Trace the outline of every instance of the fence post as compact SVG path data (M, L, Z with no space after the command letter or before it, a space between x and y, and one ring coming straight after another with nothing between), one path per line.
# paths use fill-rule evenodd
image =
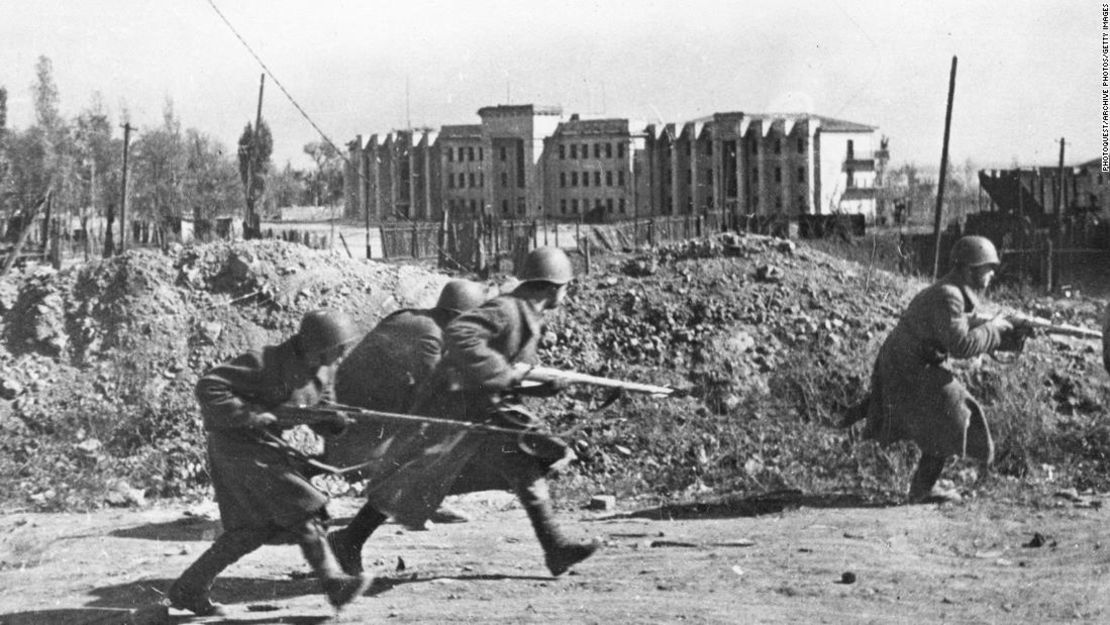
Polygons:
M532 229L533 249L539 246L539 240L538 235L539 235L537 223L539 223L533 218L532 225Z
M419 260L418 249L418 236L417 225L416 221L412 221L411 236L411 255L414 260Z
M1047 245L1046 261L1047 267L1045 282L1047 293L1051 294L1054 289L1054 249L1053 240L1050 234L1046 241Z
M580 225L581 227L581 217L579 216L575 223L575 248L579 247L581 244Z
M583 247L585 263L585 273L588 275L591 269L591 248L589 239L583 241Z
M543 233L544 245L547 246L548 244L548 220L546 216L542 220L543 226Z
M650 218L647 222L647 231L646 236L647 242L649 247L656 247L656 239L655 222L654 218Z

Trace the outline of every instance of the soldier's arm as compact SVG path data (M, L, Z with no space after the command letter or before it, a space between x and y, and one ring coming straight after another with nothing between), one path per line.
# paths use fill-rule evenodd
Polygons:
M273 417L266 408L249 400L262 385L262 364L258 354L248 353L222 365L217 366L204 375L195 387L195 396L201 408L206 428L212 430L263 427L272 423Z
M510 322L506 313L501 307L485 306L464 314L452 321L445 330L445 362L456 371L465 388L473 390L500 391L508 389L518 381L519 374L511 365L506 357L490 346L494 339L506 331Z
M991 324L982 324L972 327L970 316L964 312L964 298L959 289L953 288L943 290L943 306L938 306L939 311L934 320L936 334L950 356L954 358L965 359L987 353L997 348L1001 340L997 327Z

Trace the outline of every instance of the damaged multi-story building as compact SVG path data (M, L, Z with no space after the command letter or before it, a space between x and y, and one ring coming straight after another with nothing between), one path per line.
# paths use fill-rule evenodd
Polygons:
M727 111L683 123L646 123L624 118L585 118L578 115L565 116L560 108L527 104L488 106L477 111L481 123L360 135L348 144L348 168L346 172L346 216L377 222L393 219L438 220L445 214L515 219L583 220L601 222L639 217L723 211L736 216L795 219L802 215L857 214L872 220L876 212L876 175L887 152L879 149L875 127L812 114L754 114Z

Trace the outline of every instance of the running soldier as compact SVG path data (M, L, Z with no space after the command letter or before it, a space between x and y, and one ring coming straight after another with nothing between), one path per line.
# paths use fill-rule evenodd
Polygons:
M473 433L445 426L423 425L421 437L412 437L410 445L393 450L379 475L369 481L367 510L377 511L376 515L365 514L357 528L349 527L336 543L343 562L360 562L362 544L389 515L405 525L422 525L446 495L489 490L508 490L516 494L527 512L545 555L545 564L556 577L595 552L599 543L574 541L565 537L556 523L545 477L554 464L574 457L564 442L536 432L540 422L521 407L518 397L527 391L519 386L529 367L535 363L544 313L560 307L574 272L569 258L558 248L544 247L530 252L517 275L521 282L513 292L495 298L449 323L444 331L446 354L413 405L413 414L487 424L521 431L520 435ZM557 380L527 389L528 394L549 397L566 388L565 381Z
M276 414L284 406L314 406L333 399L335 369L357 334L353 321L342 312L319 310L305 314L296 335L280 344L244 354L205 373L195 389L207 433L210 471L224 532L173 584L166 595L171 606L204 616L224 614L223 606L210 600L210 589L219 572L265 544L299 544L304 556L314 570L328 600L337 610L364 592L371 579L344 573L328 545L325 528L327 496L309 483L302 458L292 455L279 436L284 426ZM321 427L332 434L344 424L339 421Z

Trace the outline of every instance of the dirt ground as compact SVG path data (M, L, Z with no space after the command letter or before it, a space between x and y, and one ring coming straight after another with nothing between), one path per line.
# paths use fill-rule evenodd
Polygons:
M1099 498L1049 498L1038 505L982 500L957 505L873 506L847 496L770 495L723 504L676 507L622 504L605 511L565 508L560 513L569 534L603 538L605 548L561 578L550 578L523 511L503 493L480 493L453 501L456 508L472 515L472 522L412 532L390 523L382 527L362 553L376 581L367 594L336 616L325 602L294 546L267 546L231 567L215 584L214 598L230 606L230 617L202 619L156 607L169 583L209 544L219 527L211 506L166 506L134 511L109 510L90 514L8 514L0 519L0 620L3 625L114 623L397 623L1000 623L1108 622L1110 602L1107 592L1110 533ZM358 499L340 498L330 504L337 523L344 523L357 509Z

